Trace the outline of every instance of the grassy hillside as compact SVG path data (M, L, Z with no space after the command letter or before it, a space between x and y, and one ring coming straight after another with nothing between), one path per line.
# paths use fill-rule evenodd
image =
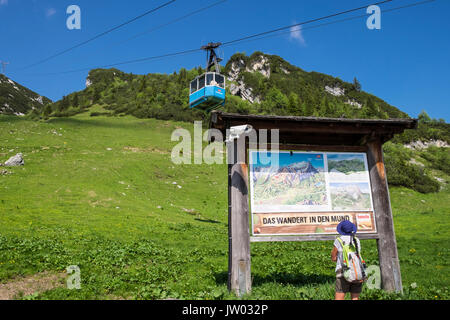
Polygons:
M93 112L99 114L110 111L94 109L77 116L40 121L0 115L0 162L19 152L24 153L25 167L5 168L10 174L0 176L0 285L16 277L32 275L43 271L62 272L70 265L78 265L81 270L82 290L59 288L25 298L46 299L113 299L120 298L159 299L168 297L186 299L233 299L226 291L227 267L227 165L174 165L170 160L170 151L175 144L170 138L174 128L182 127L192 130L191 123L129 117L89 116ZM363 299L450 299L450 246L448 240L450 201L449 191L445 188L439 193L423 194L404 188L390 188L405 295L388 295L380 291L364 289ZM309 243L269 243L251 244L253 288L251 299L332 299L334 292L334 263L330 261L331 242ZM376 241L362 241L364 257L371 264L377 263Z
M248 114L263 114L355 118L408 118L407 114L392 106L381 99L363 91L357 80L353 83L347 83L338 78L315 72L308 72L290 64L278 56L256 52L250 56L238 53L232 56L222 71L228 77L227 94L227 101L221 109L227 112L234 112ZM183 69L172 74L154 74L140 75L128 74L116 69L97 69L90 72L87 81L87 89L73 93L54 103L46 106L42 113L35 111L32 117L44 119L51 117L68 117L84 112L89 112L91 116L119 116L132 115L139 118L151 118L189 122L196 120L210 121L208 114L199 110L188 108L189 82L204 71L201 67L190 70ZM390 144L385 147L387 169L390 174L389 184L397 186L404 186L423 193L437 192L449 183L449 175L445 171L450 165L450 149L409 150L403 146L411 142L437 140L450 143L450 125L441 120L432 120L423 112L418 130L411 130L399 136Z

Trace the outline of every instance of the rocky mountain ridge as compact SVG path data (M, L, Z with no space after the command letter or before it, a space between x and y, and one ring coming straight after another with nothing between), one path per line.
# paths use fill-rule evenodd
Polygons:
M33 110L41 110L47 104L52 102L51 100L34 92L27 88L10 79L4 75L0 74L0 114L4 114L22 116Z
M407 118L408 115L377 97L361 90L361 84L355 79L353 84L332 76L315 72L307 72L296 66L292 65L280 57L260 52L256 52L249 56L239 53L232 56L225 67L225 71L229 84L229 92L252 104L262 104L262 110L265 104L270 104L269 108L273 110L275 105L278 114L323 116L327 117L392 118ZM276 100L271 104L266 100Z

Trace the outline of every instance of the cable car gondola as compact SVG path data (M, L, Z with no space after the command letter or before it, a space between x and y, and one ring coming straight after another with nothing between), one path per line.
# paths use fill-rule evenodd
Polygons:
M220 72L220 67L219 63L223 59L218 58L215 51L222 43L210 43L207 45L202 47L203 50L207 51L207 64L206 73L195 78L190 85L190 95L189 102L190 108L195 108L208 111L212 110L224 105L226 97L225 82L225 77ZM215 69L215 72L210 71L214 65Z

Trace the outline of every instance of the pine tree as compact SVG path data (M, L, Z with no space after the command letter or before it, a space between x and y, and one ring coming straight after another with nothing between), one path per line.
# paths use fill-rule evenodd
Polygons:
M47 104L44 108L43 112L43 116L47 118L52 112L52 108L50 104Z
M76 92L73 96L72 101L72 106L74 107L78 107L79 105L79 100L78 95Z
M141 85L139 91L139 92L143 92L145 90L146 86L146 78L144 75L142 82L141 80Z
M292 92L291 92L288 97L289 102L288 106L288 110L289 114L293 115L297 113L299 108L299 99L297 94Z
M424 110L419 114L418 118L419 122L424 123L430 123L431 121L431 117L427 114L425 110Z
M95 103L99 102L99 101L101 97L100 91L96 89L94 89L93 99L93 103Z
M58 109L59 111L63 111L67 110L69 106L69 102L67 97L65 96L63 96L63 98L60 103L59 102Z
M355 91L360 92L362 88L360 83L357 79L356 76L353 81L353 86L354 90L357 90Z

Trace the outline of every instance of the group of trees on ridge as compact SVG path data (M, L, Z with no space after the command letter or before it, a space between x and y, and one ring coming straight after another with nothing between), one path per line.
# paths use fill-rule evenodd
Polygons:
M348 83L328 75L315 72L307 72L290 64L277 56L256 52L249 57L240 53L233 55L221 71L228 75L231 67L235 61L244 61L244 67L263 57L267 58L270 69L270 77L266 77L258 72L250 72L244 68L239 74L237 81L244 84L262 102L253 104L228 93L223 111L247 114L265 114L328 117L361 118L406 118L407 114L392 106L377 97L362 91L359 81L355 78L354 83ZM141 118L156 118L166 120L190 121L205 118L205 114L197 110L190 110L188 106L189 86L190 81L205 71L201 66L190 70L182 69L172 74L156 74L140 75L128 74L116 69L94 69L87 76L92 85L80 92L76 92L64 97L59 101L44 108L43 116L64 116L82 112L94 104L102 105L114 115L129 114ZM333 96L325 91L326 86L342 88L346 93L342 96ZM360 107L353 105L349 102L359 103Z
M377 97L362 91L360 82L355 78L352 84L327 75L315 72L307 72L286 62L280 57L257 52L250 56L239 53L232 56L226 66L221 69L222 73L229 74L234 63L242 67L234 85L244 84L247 89L251 89L252 94L260 99L260 103L251 103L227 92L227 99L222 111L246 114L260 114L355 118L409 118L407 114L392 106ZM200 67L190 70L182 69L172 74L159 74L137 75L125 73L117 69L95 69L90 72L88 78L90 85L82 91L69 94L59 101L45 106L42 111L34 110L33 117L65 117L88 111L94 105L101 106L105 112L91 112L91 116L105 115L112 116L132 115L139 118L155 118L164 120L187 121L204 120L208 122L208 114L204 111L188 108L189 82L206 71ZM393 141L385 146L386 162L390 185L401 185L422 192L437 192L441 185L426 173L423 167L410 163L411 155L402 145L414 141L442 140L450 143L450 125L441 120L431 119L424 111L419 118L419 128L415 130L407 130L404 134L396 136ZM450 168L450 158L448 153L430 149L430 152L422 152L421 157L439 165L434 169ZM249 67L264 56L270 68L270 78L258 72L251 72ZM346 95L334 96L325 91L325 86L342 88ZM349 104L349 100L358 102L361 107Z

